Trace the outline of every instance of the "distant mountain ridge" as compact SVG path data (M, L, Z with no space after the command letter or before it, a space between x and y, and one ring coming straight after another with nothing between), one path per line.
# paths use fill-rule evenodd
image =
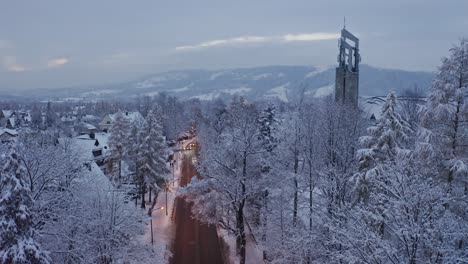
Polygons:
M325 96L334 92L335 67L322 68L311 66L266 66L260 67L231 69L221 70L187 70L164 72L148 76L125 83L95 87L66 89L66 91L51 89L41 92L42 96L59 98L68 97L75 97L89 99L96 99L129 98L139 95L155 95L162 92L184 99L197 98L201 100L209 100L229 97L235 95L241 95L254 100L277 98L284 101L288 101L298 96L304 90L306 95L316 97ZM360 65L360 96L375 96L384 95L393 90L399 93L406 89L416 86L424 91L428 89L435 74L428 72L414 72L390 69L382 69L366 65Z

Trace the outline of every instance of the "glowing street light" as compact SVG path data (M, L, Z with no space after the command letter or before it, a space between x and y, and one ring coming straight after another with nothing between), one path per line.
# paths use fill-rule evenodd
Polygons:
M151 218L150 222L151 230L151 243L153 246L153 225L152 212L154 211L161 210L162 210L166 207L159 207L161 208L156 208L149 211L149 213L148 213Z

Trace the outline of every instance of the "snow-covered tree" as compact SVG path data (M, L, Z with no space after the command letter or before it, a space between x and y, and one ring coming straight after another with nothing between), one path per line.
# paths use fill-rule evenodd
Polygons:
M57 120L57 116L54 110L50 101L47 104L47 109L45 119L45 123L47 127L51 127L55 125Z
M246 241L245 221L248 199L258 194L258 190L263 188L255 184L261 172L261 154L266 152L260 137L258 118L258 112L255 106L241 98L232 102L228 110L226 126L221 134L216 133L212 127L201 127L201 131L198 136L201 145L199 172L204 179L192 182L186 189L187 197L198 202L202 209L195 204L193 208L196 216L200 217L204 221L212 223L220 223L225 228L233 232L236 237L237 250L240 257L240 263L246 263ZM210 214L197 214L197 212L210 212Z
M17 155L13 148L2 169L0 175L0 263L17 263L21 264L34 263L51 263L47 253L42 250L36 239L38 234L33 227L33 216L30 209L33 205L33 201L31 196L30 191L25 182L25 170L20 161Z
M275 104L269 103L261 112L258 119L259 125L259 139L263 142L264 146L267 150L271 152L277 145L278 141L276 133L277 133L279 122L276 111Z
M357 155L360 167L360 172L357 176L357 186L359 199L366 201L373 181L384 181L382 173L383 167L389 164L394 164L396 159L408 156L410 151L404 147L404 141L408 140L411 130L410 126L400 115L397 111L397 98L394 92L390 92L387 96L386 100L381 109L381 116L375 125L371 126L367 129L368 135L360 137L360 143L364 148L358 150Z
M31 110L31 124L33 128L37 129L41 128L43 123L41 110L39 106L36 104L34 104Z
M450 56L443 59L437 75L432 85L432 89L426 103L421 110L420 128L418 132L418 138L416 146L416 155L425 168L429 168L426 175L435 180L441 180L445 186L447 196L452 201L446 203L447 214L452 213L458 217L459 221L453 221L462 224L468 223L468 217L466 210L468 205L466 197L468 193L468 105L468 39L462 39L459 44L450 49ZM459 238L457 242L461 251L466 247L466 233L464 238ZM439 239L444 243L451 243L453 239L440 236ZM441 252L443 256L448 255Z
M124 155L126 151L126 143L127 143L130 130L130 122L120 110L115 115L112 125L110 129L111 134L109 138L109 145L111 149L113 157L118 164L118 173L116 177L119 183L121 182L122 170L122 160Z
M450 51L449 57L443 59L437 76L432 85L432 89L426 104L422 107L421 114L421 127L418 132L419 136L416 152L429 164L434 164L437 174L448 182L448 189L452 189L452 182L455 180L465 185L465 194L468 193L468 183L467 179L468 171L468 98L468 39L462 39L459 45L453 47Z
M152 190L160 190L164 188L167 176L170 171L167 167L166 162L167 155L166 150L166 144L162 129L160 116L161 112L157 109L149 111L143 128L140 134L141 140L138 163L138 170L144 180L144 183L149 185Z

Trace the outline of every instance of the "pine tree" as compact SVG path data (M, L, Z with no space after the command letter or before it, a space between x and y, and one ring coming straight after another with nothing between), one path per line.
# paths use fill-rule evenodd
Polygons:
M115 115L114 120L110 129L111 135L109 139L109 145L111 149L114 159L118 162L119 168L117 178L119 183L121 182L122 164L123 155L124 155L127 149L126 146L126 142L127 142L130 130L130 124L129 120L125 117L121 111L118 111Z
M410 151L404 147L404 142L409 138L408 134L412 131L409 124L396 112L397 102L397 97L393 91L387 95L387 97L381 111L381 117L377 122L375 126L370 126L367 130L369 136L363 136L359 139L363 149L358 150L357 155L360 167L360 172L357 176L358 197L366 201L371 183L373 181L379 181L386 180L382 178L384 167L389 164L394 164L396 159L408 156Z
M30 211L33 201L29 189L25 183L25 169L20 163L18 156L13 149L8 157L0 175L0 263L17 263L21 264L32 263L50 263L49 257L45 252L41 250L40 246L35 240L36 233L32 226L32 215Z
M263 143L265 148L270 152L277 147L278 140L275 134L277 132L277 128L279 121L277 118L276 109L275 104L269 103L261 112L258 120L259 124L259 138Z
M46 118L45 122L47 127L52 127L56 122L57 117L52 108L51 102L48 102L47 107Z
M426 103L421 110L420 128L418 132L418 140L416 146L416 152L429 177L435 180L441 180L446 184L447 198L452 200L444 204L447 213L453 213L460 219L457 224L468 224L466 209L468 205L466 197L468 193L468 103L468 39L462 39L459 45L451 48L449 57L443 59L439 72L432 85L432 90ZM456 240L458 252L466 250L466 233L465 236ZM438 240L447 244L456 239L441 236ZM448 256L439 251L440 255L444 257ZM455 254L456 250L449 254Z
M34 104L31 110L31 119L32 127L37 129L41 127L43 122L42 120L42 116L41 109L35 104Z
M468 148L466 147L468 143L468 106L467 102L468 94L468 39L462 39L459 45L454 47L450 51L450 57L442 59L442 65L436 78L433 82L432 89L426 104L422 108L421 115L421 119L418 142L416 152L431 165L436 160L436 170L438 175L445 179L449 184L449 190L453 180L457 177L462 180L468 173ZM465 191L468 195L468 183L465 184Z
M160 116L161 112L156 109L154 110L150 110L146 118L146 122L142 131L141 140L142 142L140 146L140 157L138 162L139 166L138 171L142 174L145 183L149 185L154 189L163 189L165 186L165 181L168 173L170 172L166 165L166 143L163 134Z
M134 172L134 177L133 179L137 187L137 189L142 190L144 183L143 175L140 171L140 160L141 160L140 156L143 149L141 149L142 138L143 134L141 129L145 126L145 120L141 120L144 122L133 122L131 126L131 130L129 139L127 142L127 150L126 154L131 162L131 166ZM137 197L135 197L135 202L137 206Z

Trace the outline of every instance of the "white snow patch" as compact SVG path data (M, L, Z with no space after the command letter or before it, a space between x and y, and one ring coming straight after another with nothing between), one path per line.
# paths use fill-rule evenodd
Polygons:
M218 78L223 75L227 74L229 72L225 71L220 71L222 72L217 72L211 75L209 79L212 80L214 80Z
M211 92L213 93L204 94L190 97L190 99L198 99L204 101L208 101L213 100L219 97L219 93L217 93Z
M319 66L321 67L317 67L317 69L307 74L306 74L305 78L310 78L315 76L326 71L332 67L330 66Z
M263 258L263 251L261 247L255 243L247 225L245 225L246 242L246 264L253 264L264 263ZM240 257L236 252L236 240L235 236L230 234L224 229L218 227L218 236L225 241L229 248L229 257L230 263L239 263Z
M384 102L385 97L360 97L359 100L359 106L363 111L366 115L366 116L370 118L373 114L376 119L380 119L382 106Z
M160 92L156 92L158 91L154 92L151 92L145 93L145 95L150 96L155 96L159 95Z
M223 94L228 94L232 95L237 94L244 94L247 92L251 91L251 88L245 87L238 87L240 88L226 89L220 90L218 91L205 94L198 95L190 97L190 99L197 99L205 101L208 101L213 100L219 97Z
M161 86L163 82L165 82L171 80L180 80L186 78L187 76L183 74L172 74L168 76L155 76L146 80L141 81L135 84L135 87L139 89L157 87Z
M171 90L169 91L177 93L182 92L189 90L189 87L193 86L192 85L193 84L179 88Z
M238 87L240 88L228 89L221 90L221 92L230 94L231 95L235 94L244 93L251 91L251 88L245 87Z
M152 81L148 80L144 81L143 81L136 84L135 86L137 89L141 89L148 88L157 87L161 85L158 83L153 83Z
M82 96L86 96L99 95L112 94L117 92L116 90L104 89L102 90L93 91L87 92L82 94ZM67 101L67 99L70 101L74 101L73 100L69 100L70 98L64 98L62 99L65 101Z
M289 82L285 84L271 89L268 94L264 95L264 97L271 98L271 97L275 97L282 101L287 102L288 102L288 95L287 97L288 90L289 89L285 88L289 86Z
M329 95L333 94L335 85L334 84L330 84L332 85L323 86L319 88L314 91L313 92L313 97L317 98L321 97L325 97Z
M261 74L253 76L252 79L256 81L258 80L272 76L272 74L270 73L263 73L265 74Z

